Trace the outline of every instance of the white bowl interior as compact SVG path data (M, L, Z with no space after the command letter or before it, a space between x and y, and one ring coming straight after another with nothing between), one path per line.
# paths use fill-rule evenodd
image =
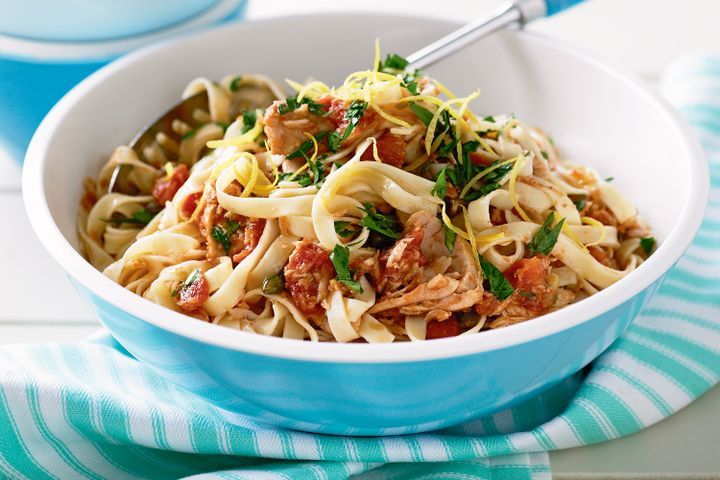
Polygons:
M115 146L128 142L138 130L177 102L185 85L198 75L217 80L229 73L259 72L277 79L291 78L300 81L313 77L337 85L348 73L372 66L374 39L380 38L384 52L409 53L456 27L446 21L390 16L338 15L288 18L224 28L139 52L110 65L69 94L50 123L40 128L36 148L31 148L26 165L39 165L51 218L67 241L77 246L75 220L82 178L96 174ZM512 112L529 124L540 126L551 134L568 159L597 168L602 176L613 176L615 185L637 206L661 242L669 236L691 204L692 190L703 180L698 155L673 113L635 82L586 57L543 37L526 33L506 32L484 39L429 69L430 73L460 95L481 87L483 93L473 106L477 114ZM669 252L663 266L642 280L646 286L679 257L679 251ZM683 250L689 241L677 233L676 250ZM595 313L612 306L612 300L596 304ZM43 162L29 157L40 150L45 157ZM25 188L35 188L26 172ZM690 226L696 229L699 218L697 213ZM59 259L67 267L76 259ZM702 198L694 202L704 204L704 194L695 192Z

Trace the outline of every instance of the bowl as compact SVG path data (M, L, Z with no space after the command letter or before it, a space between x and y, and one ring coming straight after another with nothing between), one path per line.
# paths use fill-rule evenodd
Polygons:
M372 65L374 38L380 37L385 52L408 53L453 29L457 24L436 19L364 14L341 14L282 18L225 27L143 49L105 67L78 85L53 108L34 136L25 160L23 188L27 211L37 235L114 337L147 367L208 402L259 421L304 431L358 435L396 435L437 429L496 412L537 394L582 368L612 344L657 290L665 275L689 245L701 222L708 193L708 172L699 144L673 109L640 82L551 39L523 31L508 31L486 38L428 70L457 93L483 87L474 111L484 113L510 112L549 131L569 159L596 167L603 176L610 176L652 225L661 245L654 254L631 275L590 298L531 321L471 336L384 345L313 343L250 334L207 324L160 307L124 290L90 266L77 251L75 216L84 176L94 175L116 145L126 143L140 127L176 103L186 83L200 75L215 79L232 72L261 72L276 78L305 79L310 76L339 84L347 73ZM236 50L234 46L261 43L264 48Z
M242 17L247 0L183 0L173 3L173 8L167 8L167 3L136 0L121 2L95 2L91 0L78 0L71 2L51 2L47 0L25 0L4 11L0 19L0 146L8 151L12 157L21 162L34 131L50 108L75 84L111 60L129 51L161 39L173 37L195 30ZM42 16L27 13L34 11L44 11Z

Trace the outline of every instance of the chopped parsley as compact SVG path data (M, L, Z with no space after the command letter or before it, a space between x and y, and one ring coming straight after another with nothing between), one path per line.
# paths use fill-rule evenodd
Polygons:
M646 255L650 255L656 243L656 241L654 237L645 237L640 239L640 244L643 250L646 254Z
M409 102L409 107L412 111L422 122L426 127L431 123L434 114L424 107L413 102Z
M514 288L510 283L498 269L481 255L478 256L483 274L489 285L489 290L498 300L502 301L508 298L514 292Z
M188 276L185 280L177 285L175 289L171 292L171 296L174 297L178 296L181 292L183 290L188 287L194 283L200 278L201 272L199 268L195 268Z
M239 89L242 81L242 77L238 76L233 78L230 82L229 87L232 92L237 92Z
M419 94L417 77L420 72L419 70L416 70L414 74L405 74L403 77L403 81L402 85L413 95L417 95Z
M496 123L496 121L494 117L492 116L487 116L483 118L484 121L489 122Z
M350 222L346 221L334 221L334 228L337 234L345 238L353 236L358 231L356 225Z
M196 130L195 129L191 129L186 132L181 136L181 140L186 140L194 136L196 132Z
M243 125L241 131L242 135L243 134L254 128L257 121L257 112L254 110L250 110L243 112L242 117L243 121Z
M449 252L452 253L455 245L457 236L456 232L449 228L447 225L443 224L444 232L444 243Z
M330 258L337 275L337 280L356 293L362 293L362 288L359 282L353 280L352 274L349 267L349 248L340 244L337 244L331 253Z
M296 110L303 105L307 105L310 112L317 115L325 116L328 112L325 106L314 101L306 97L304 97L299 101L296 95L292 97L288 97L285 102L278 105L278 111L280 115L284 115Z
M556 243L564 223L564 218L560 220L557 224L553 226L554 222L554 213L550 212L530 243L528 243L529 252L533 255L539 254L544 255L548 255L552 250Z
M444 199L447 193L447 175L448 167L444 167L440 172L437 178L436 183L431 192L432 194L436 195L439 199Z
M383 214L374 210L373 204L365 203L361 209L366 215L360 220L360 225L371 230L393 239L399 239L401 235L397 232L402 228L400 224L394 216Z
M214 225L211 231L211 234L214 240L218 242L223 248L228 255L231 248L231 236L240 229L241 225L237 222L228 219L227 225L224 229L221 225Z
M474 188L468 191L463 198L463 200L470 201L480 198L500 188L500 181L512 170L513 164L509 163L500 166L485 176L482 180L483 182L479 188ZM495 161L491 166L491 167L495 165L500 161Z
M302 172L299 174L295 174L295 172L283 172L279 174L278 181L292 181L298 183L301 187L306 187L313 184L313 180L308 172Z
M347 109L344 114L344 119L348 122L342 135L340 135L336 130L329 134L327 138L327 143L329 148L332 152L336 152L340 146L350 135L362 118L368 105L366 102L359 100L354 100Z
M135 212L129 217L119 218L103 219L103 221L110 223L117 224L146 225L154 218L156 214L144 208Z
M610 181L611 183L614 179L614 177L612 176L605 178L604 181L609 183Z
M549 158L548 154L545 150L541 150L541 155L542 155L544 159L548 159Z
M379 69L381 71L391 70L400 71L404 71L409 64L408 60L401 56L396 54L388 54L385 60L380 62Z
M580 198L582 199L576 200L573 202L575 205L577 210L580 211L584 209L587 203L585 198Z

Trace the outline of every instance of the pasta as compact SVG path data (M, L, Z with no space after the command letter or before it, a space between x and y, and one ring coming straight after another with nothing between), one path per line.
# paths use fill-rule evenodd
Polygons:
M119 145L94 180L87 179L78 215L79 236L86 259L114 281L148 300L206 322L255 333L300 340L383 343L467 335L526 321L590 296L625 277L647 259L655 245L649 227L638 218L636 209L609 183L589 168L568 163L548 135L512 116L478 116L469 108L479 91L460 98L421 71L408 69L402 56L377 54L373 69L351 73L340 87L332 88L317 80L303 84L287 81L296 92L288 97L276 83L261 75L228 76L219 83L200 78L190 84L182 96L207 93L209 109L195 111L192 124L178 120L141 152Z

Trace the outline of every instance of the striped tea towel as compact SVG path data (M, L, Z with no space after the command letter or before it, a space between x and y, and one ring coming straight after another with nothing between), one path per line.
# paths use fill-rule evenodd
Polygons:
M673 414L718 383L720 376L720 58L694 57L671 68L664 89L700 134L710 161L713 187L709 209L700 233L658 293L625 334L585 372L580 372L541 396L511 410L440 432L389 438L348 438L293 432L265 426L208 405L172 386L140 364L109 338L91 343L6 347L0 352L0 473L6 478L51 479L161 479L182 478L225 479L476 479L542 479L551 477L547 451L605 441L636 432Z

